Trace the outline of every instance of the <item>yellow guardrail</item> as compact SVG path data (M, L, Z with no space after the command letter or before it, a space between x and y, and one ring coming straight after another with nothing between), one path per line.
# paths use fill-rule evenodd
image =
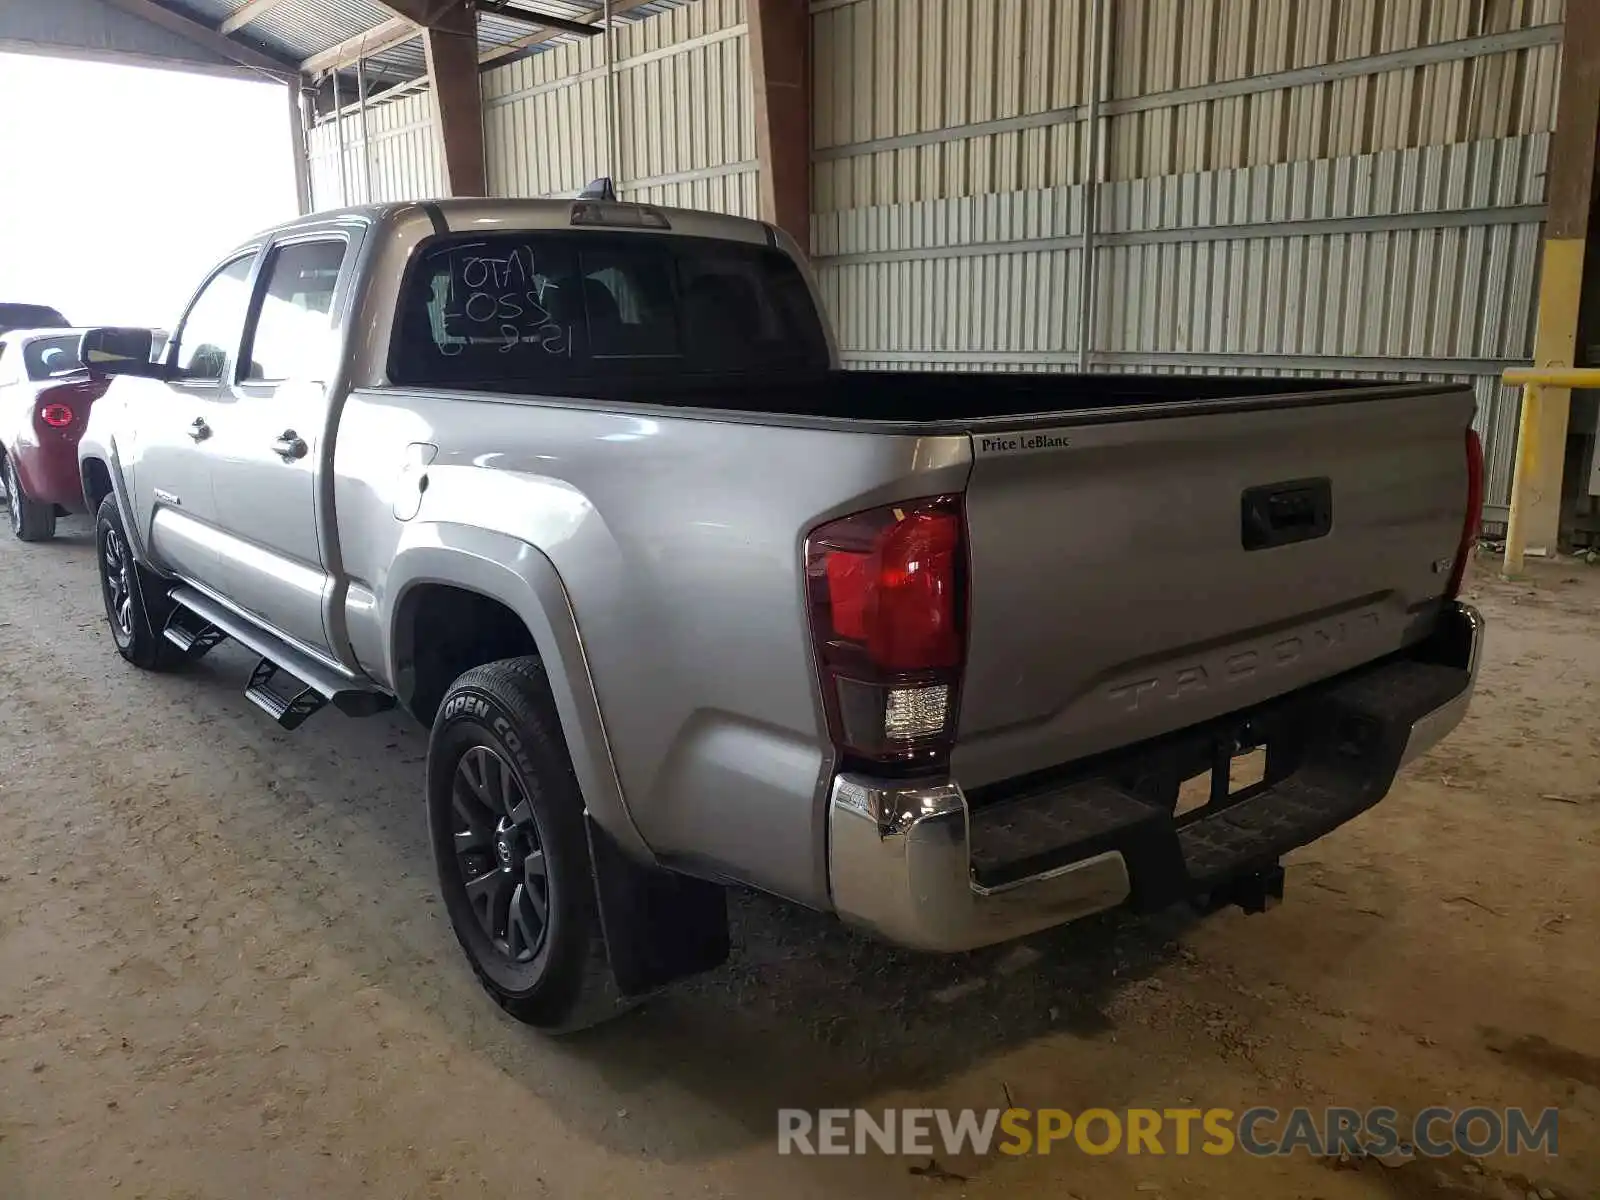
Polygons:
M1568 389L1600 389L1600 369L1563 367L1555 368L1507 368L1501 377L1505 384L1523 388L1514 474L1509 507L1503 569L1507 575L1519 574L1524 568L1526 532L1524 527L1528 485L1538 470L1538 431L1543 389L1547 388Z
M1503 383L1512 386L1523 386L1556 387L1574 389L1587 389L1600 388L1600 368L1547 368L1527 367L1506 369L1502 376Z

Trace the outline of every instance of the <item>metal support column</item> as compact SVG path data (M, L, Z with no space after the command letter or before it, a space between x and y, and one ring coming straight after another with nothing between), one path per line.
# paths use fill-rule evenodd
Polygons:
M304 215L312 211L312 196L309 166L309 146L306 134L307 124L305 120L300 80L296 79L287 85L290 113L289 113L297 204L299 214Z
M356 61L358 94L358 107L360 131L362 178L362 203L372 204L370 136L368 123L367 92L364 67L365 59L364 54Z
M338 173L340 192L339 206L343 207L349 204L346 156L346 148L343 117L341 109L341 93L339 72L335 70L332 77L333 109L338 160Z
M612 7L612 0L605 0L603 11L606 79L606 125L607 141L606 150L607 164L606 173L612 182L614 193L620 198L622 194L621 172L619 162L619 100L616 89L615 64L616 49Z
M1103 0L1092 0L1086 33L1091 46L1090 59L1086 76L1087 96L1085 119L1085 170L1083 188L1083 231L1080 268L1079 372L1086 373L1090 370L1095 338L1095 264L1099 184L1104 175L1104 142L1100 112L1101 94L1108 71L1110 49L1108 9Z

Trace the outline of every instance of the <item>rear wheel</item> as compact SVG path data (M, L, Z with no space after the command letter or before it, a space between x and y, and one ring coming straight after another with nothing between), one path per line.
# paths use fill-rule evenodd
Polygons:
M143 669L159 669L177 661L181 654L161 633L171 607L157 579L142 570L134 560L114 494L103 499L96 517L97 562L108 623L120 655Z
M26 542L37 542L51 539L55 535L56 511L54 505L41 503L28 497L22 486L12 457L8 454L4 460L4 473L9 502L8 509L12 532L17 539Z
M555 1033L586 1027L624 1011L605 954L580 795L542 666L534 657L490 663L461 675L446 694L434 723L428 755L427 804L431 839L443 898L454 932L482 986L512 1017Z

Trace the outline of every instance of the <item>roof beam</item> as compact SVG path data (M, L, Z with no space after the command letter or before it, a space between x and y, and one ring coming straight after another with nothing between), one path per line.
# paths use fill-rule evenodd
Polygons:
M381 7L422 27L476 36L476 15L471 0L377 0Z
M548 28L493 48L482 56L480 69L501 66L527 56L529 48L565 34L566 30ZM613 19L645 6L653 0L612 0L611 15ZM599 26L605 15L604 7L599 7L575 19L575 23Z
M476 39L476 15L469 0L378 0L382 7L394 14L390 19L358 36L350 38L308 57L299 64L300 71L309 75L316 75L350 66L363 59L370 59L431 29L457 33Z
M297 74L295 66L237 42L202 24L150 0L105 0L112 6L191 42L222 58L254 69L272 77L293 80Z
M227 36L280 5L285 0L249 0L245 4L222 22L216 30L220 35Z
M395 16L376 27L308 57L299 64L299 71L309 75L315 75L349 66L362 59L374 57L417 36L421 31L415 23L405 17Z
M603 31L600 26L533 10L502 0L476 0L476 6L479 12L489 12L504 18L526 24L569 32L587 37L598 36Z

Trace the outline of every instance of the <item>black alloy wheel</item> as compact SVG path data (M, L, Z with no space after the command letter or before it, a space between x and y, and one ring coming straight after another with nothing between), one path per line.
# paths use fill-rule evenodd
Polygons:
M182 654L164 637L162 630L173 606L162 580L139 566L133 554L130 541L114 496L106 496L96 514L97 566L108 624L119 653L132 664L148 670L161 669L182 660Z
M535 812L515 771L495 750L481 744L468 749L458 762L452 785L453 845L464 890L477 922L496 952L514 964L532 963L545 946L549 924L549 876L542 837Z
M608 961L591 864L584 806L543 664L535 657L500 660L467 671L451 685L435 714L428 755L426 800L431 844L444 905L454 933L482 986L505 1011L519 1020L551 1032L566 1032L607 1020L630 1006L618 993Z
M134 566L131 554L121 530L111 527L104 530L100 539L102 563L101 577L103 594L109 623L119 647L127 646L134 638L134 591L133 576Z

